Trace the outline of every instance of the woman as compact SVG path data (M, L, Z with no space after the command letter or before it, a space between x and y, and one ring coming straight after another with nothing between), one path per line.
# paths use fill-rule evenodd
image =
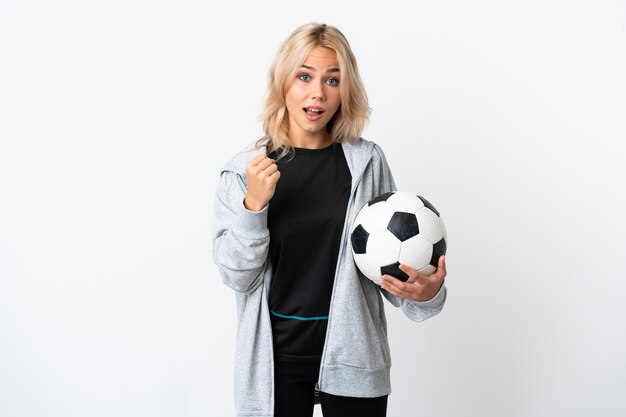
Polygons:
M355 267L349 247L348 230L359 209L376 195L396 189L381 147L360 137L370 110L354 56L346 39L337 28L321 24L307 24L298 28L284 41L270 70L267 99L263 116L265 135L253 150L236 155L222 170L216 194L214 217L214 258L224 283L236 291L238 323L235 376L237 416L312 417L316 391L325 417L346 416L385 416L390 385L390 358L384 309L381 293L412 320L421 321L439 313L445 301L445 262L442 256L435 274L423 276L405 265L400 268L411 277L405 283L385 274L380 287L360 274Z

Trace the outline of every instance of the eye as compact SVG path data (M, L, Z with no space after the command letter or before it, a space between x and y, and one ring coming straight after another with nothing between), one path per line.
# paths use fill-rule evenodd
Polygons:
M301 81L305 81L306 82L311 80L311 78L309 74L305 73L302 73L298 75L298 77Z
M326 83L331 86L337 86L339 83L339 79L330 77L326 81Z

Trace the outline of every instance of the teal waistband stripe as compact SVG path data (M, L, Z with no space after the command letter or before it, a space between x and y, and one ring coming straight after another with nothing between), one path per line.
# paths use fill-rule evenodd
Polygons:
M275 316L287 319L291 319L304 321L319 320L328 320L328 316L311 317L307 317L295 316L284 315L277 313L272 310L270 310L271 314L275 315Z

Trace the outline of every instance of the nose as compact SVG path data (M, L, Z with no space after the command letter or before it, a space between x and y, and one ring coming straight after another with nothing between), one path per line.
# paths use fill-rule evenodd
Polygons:
M312 100L317 100L324 101L326 100L326 96L324 87L324 83L321 79L320 82L310 83L312 84L311 97Z

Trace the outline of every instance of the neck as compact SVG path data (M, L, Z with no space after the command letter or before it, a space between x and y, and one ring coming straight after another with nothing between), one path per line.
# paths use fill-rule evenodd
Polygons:
M321 136L315 136L301 135L294 137L290 137L290 141L292 146L298 148L315 149L319 149L327 147L331 145L332 141L329 134L326 131L325 134Z

